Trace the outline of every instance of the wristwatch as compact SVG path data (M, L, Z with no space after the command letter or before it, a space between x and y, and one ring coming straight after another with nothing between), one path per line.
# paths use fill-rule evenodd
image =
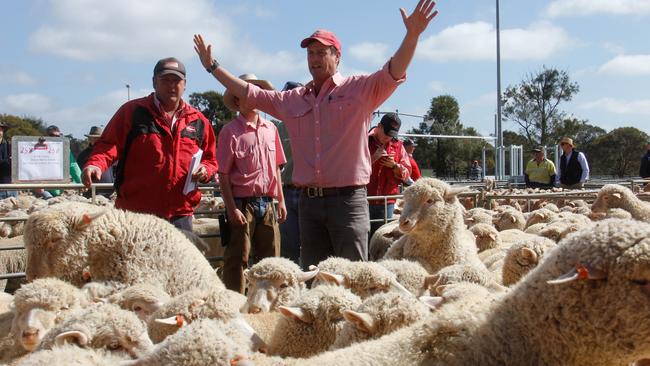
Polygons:
M220 65L216 59L213 59L211 64L210 67L206 68L206 71L211 74L217 69Z

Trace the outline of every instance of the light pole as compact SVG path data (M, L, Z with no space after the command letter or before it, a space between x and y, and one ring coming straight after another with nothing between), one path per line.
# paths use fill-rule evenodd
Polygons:
M130 85L128 84L125 85L127 89L127 101L130 101Z
M502 113L501 108L501 79L500 56L500 30L499 7L499 0L496 0L496 43L497 65L497 132L497 156L496 166L498 170L496 173L498 179L503 177L505 168L504 161L505 155L503 149Z

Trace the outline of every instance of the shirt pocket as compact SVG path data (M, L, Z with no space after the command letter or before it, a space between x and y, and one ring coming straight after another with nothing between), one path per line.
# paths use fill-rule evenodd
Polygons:
M313 106L306 102L302 102L295 105L291 105L286 109L287 116L290 120L288 124L286 124L287 130L293 129L297 136L310 138L313 137L313 125L314 119L313 110Z
M331 135L344 136L349 132L353 124L360 123L362 121L354 121L357 117L359 104L356 98L352 97L340 96L338 97L332 96L327 103L328 125L325 129L324 133L327 135Z
M235 151L235 165L241 174L245 175L249 175L262 168L259 159L259 152L255 150L255 146L253 145L240 144Z

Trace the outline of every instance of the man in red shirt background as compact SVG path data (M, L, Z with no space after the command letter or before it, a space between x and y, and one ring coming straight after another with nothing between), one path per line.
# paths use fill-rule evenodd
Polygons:
M408 155L402 143L397 138L401 121L396 113L386 113L375 128L368 133L368 145L371 157L372 169L370 180L367 186L368 196L377 196L396 195L400 193L399 186L410 177L411 167ZM369 206L370 220L391 218L393 214L395 199L388 199L386 207L383 200L369 200ZM383 221L371 222L371 227L369 237L382 225Z
M413 153L417 145L411 138L407 138L403 140L403 145L408 155L411 167L410 180L406 181L407 185L411 185L412 184L421 177L421 173L418 165L413 156Z

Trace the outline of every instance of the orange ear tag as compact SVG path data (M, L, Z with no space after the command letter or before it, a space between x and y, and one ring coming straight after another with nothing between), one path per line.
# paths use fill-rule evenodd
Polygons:
M182 315L181 314L177 314L176 317L176 324L178 327L182 327L184 323L184 320Z
M92 220L90 216L91 215L85 214L82 217L82 222L85 224L89 224L93 221Z
M576 271L578 275L578 279L582 280L586 280L589 279L589 270L579 262L577 262L576 265Z
M91 278L91 275L89 271L85 270L82 273L82 279L86 282L90 282Z

